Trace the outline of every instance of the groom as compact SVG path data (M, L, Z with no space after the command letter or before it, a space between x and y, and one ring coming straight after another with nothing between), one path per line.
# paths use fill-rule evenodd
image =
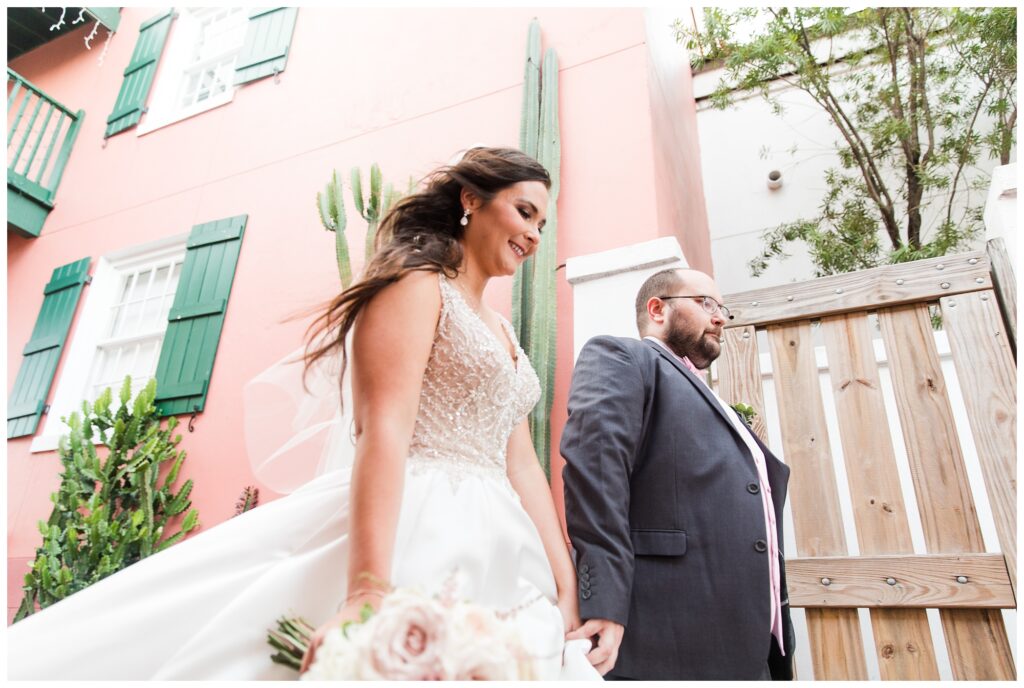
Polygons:
M637 325L642 339L596 336L583 347L575 367L568 404L570 413L561 440L567 528L576 554L580 612L585 624L568 637L594 637L598 642L588 658L608 678L659 680L723 680L792 679L793 638L782 553L782 513L789 471L706 383L702 372L720 355L722 327L729 316L713 278L694 269L667 269L653 275L642 285L636 300Z

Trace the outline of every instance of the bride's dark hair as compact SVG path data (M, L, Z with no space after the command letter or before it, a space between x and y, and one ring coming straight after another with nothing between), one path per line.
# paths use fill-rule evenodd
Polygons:
M376 240L377 251L366 266L360 279L329 302L307 331L307 343L304 356L306 370L324 357L341 350L341 377L347 366L346 338L360 312L382 289L412 271L441 272L453 279L463 259L461 240L463 236L461 191L465 188L487 203L500 191L519 182L538 181L550 188L550 175L538 161L516 149L479 147L468 150L456 164L439 168L427 175L423 189L400 200L381 220Z

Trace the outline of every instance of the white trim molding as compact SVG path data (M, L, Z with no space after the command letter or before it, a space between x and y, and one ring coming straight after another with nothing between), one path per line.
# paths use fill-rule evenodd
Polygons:
M633 244L606 251L569 258L566 264L566 277L573 290L573 356L575 361L583 345L592 337L603 334L637 337L634 302L638 289L649 276L660 270L673 267L689 267L678 241L675 237L663 237L655 240Z

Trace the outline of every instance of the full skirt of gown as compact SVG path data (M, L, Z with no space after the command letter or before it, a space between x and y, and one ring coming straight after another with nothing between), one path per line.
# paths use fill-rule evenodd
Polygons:
M295 671L271 662L266 632L280 615L301 616L316 625L331 617L345 596L348 525L349 471L337 470L319 477L292 494L252 510L137 563L17 623L8 629L8 679L102 680L295 679ZM563 660L563 623L555 602L555 585L538 533L509 485L488 476L463 478L455 485L445 471L408 471L397 533L392 581L397 587L417 587L433 595L457 571L460 597L503 611L516 610L512 620L528 653L535 659L539 679L598 679L585 657L589 641L570 641Z

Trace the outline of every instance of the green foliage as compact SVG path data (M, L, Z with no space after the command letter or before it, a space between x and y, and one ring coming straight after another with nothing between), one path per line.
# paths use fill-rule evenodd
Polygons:
M839 167L829 170L819 214L766 231L762 253L749 263L754 276L761 274L772 260L786 258L785 246L795 241L807 244L819 276L963 250L980 231L982 194L972 194L964 176L986 155L1008 163L1016 134L1016 9L1012 7L936 8L870 8L854 12L838 7L788 7L706 11L703 31L695 32L676 21L676 38L690 49L696 64L710 59L722 60L725 75L710 98L714 107L728 108L739 94L757 92L780 115L785 110L773 86L781 82L805 92L829 118L839 135ZM925 225L925 209L935 221Z
M377 249L378 242L377 231L380 220L404 194L395 189L391 183L382 186L382 176L379 166L375 163L371 165L370 176L370 191L365 203L362 194L362 186L361 171L356 166L350 170L352 189L356 209L368 224L368 228L365 244L365 258L368 263ZM408 190L411 194L414 184L410 177Z
M749 426L753 421L757 414L756 410L751 406L747 404L738 402L739 403L732 404L731 406L744 420Z
M235 511L235 516L240 515L256 507L259 502L259 491L257 487L253 486L246 486L243 490L236 504Z
M271 658L273 662L287 666L297 671L301 666L302 659L309 646L315 629L302 618L292 618L280 617L276 623L276 628L268 630L267 641L275 651Z
M377 249L377 229L381 219L405 194L395 189L390 182L382 187L382 176L379 166L374 162L370 172L370 193L367 199L363 199L361 171L358 167L353 167L350 172L353 199L356 210L368 224L365 246L365 259L368 263ZM336 239L336 255L342 288L347 289L352 283L351 261L347 239L345 233L346 219L342 185L335 170L324 192L317 194L317 204L321 222L326 230L334 232ZM407 193L411 193L415 184L410 177Z
M342 185L338 179L337 171L333 171L331 180L326 186L324 192L317 194L317 206L321 222L326 230L335 232L336 256L342 288L346 288L352 283L352 275L348 244L345 232L347 221L345 211Z
M63 469L60 486L50 497L54 506L48 521L38 523L43 540L24 582L25 595L14 621L46 607L178 541L199 525L197 510L189 508L193 481L187 480L175 491L175 484L186 452L175 450L182 436L173 434L178 419L171 417L163 428L153 402L157 385L153 379L131 403L131 380L127 377L120 391L118 409L112 410L112 390L107 388L93 404L83 402L81 415L75 412L66 420L71 432L60 439L58 453ZM106 456L101 458L92 440L98 437L106 438ZM158 477L162 464L170 463L165 478ZM171 523L181 518L180 527L173 535Z
M558 74L557 55L553 49L548 49L541 64L540 24L533 19L528 32L520 140L521 149L541 162L552 179L543 238L535 255L526 260L514 278L512 320L519 340L539 375L541 384L541 398L528 417L535 450L550 479L550 415L553 401L556 354L556 338L557 200L560 183L560 133L558 119Z

